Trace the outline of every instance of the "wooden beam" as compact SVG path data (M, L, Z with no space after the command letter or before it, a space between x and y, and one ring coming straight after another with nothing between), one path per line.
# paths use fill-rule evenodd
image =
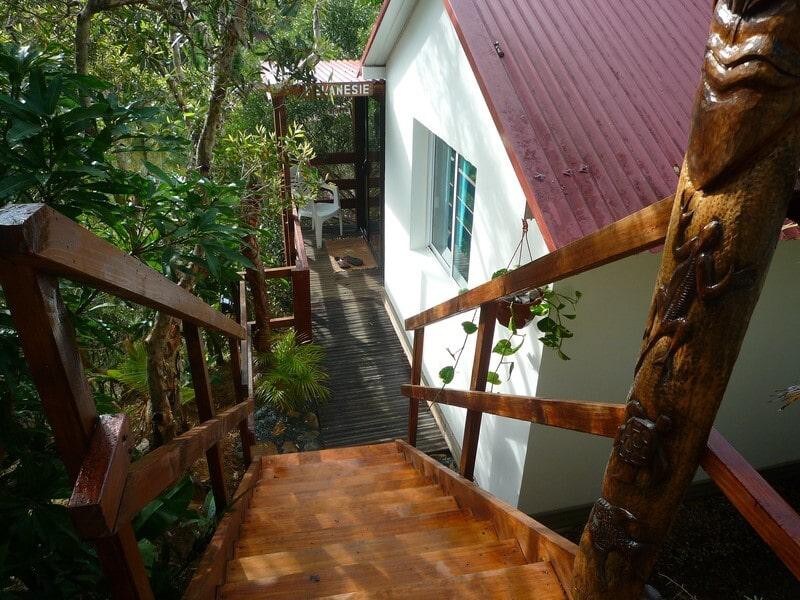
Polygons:
M98 420L93 397L85 376L73 328L58 290L58 282L52 277L35 272L29 268L0 261L0 280L33 380L43 404L45 414L52 429L59 456L65 464L70 481L75 484L91 444L93 432ZM153 596L131 526L124 521L117 534L95 542L102 568L112 585L114 597L118 600L150 600ZM5 231L0 225L0 245L9 245L11 240L2 236ZM9 213L4 209L0 217L8 222ZM27 242L20 238L19 245L24 248ZM20 222L25 223L28 218L22 217ZM24 228L15 231L25 232Z
M413 330L478 307L485 303L571 277L657 246L664 242L672 204L672 197L668 197L594 233L512 271L409 318L405 323L406 330Z
M421 383L423 364L424 338L425 328L421 328L414 331L412 360L411 383L412 386L417 386ZM408 442L411 446L416 446L418 428L419 404L416 400L410 398L409 403Z
M218 526L198 565L194 575L184 595L184 600L215 600L217 596L217 589L224 581L227 563L234 555L235 543L239 537L239 531L243 522L255 487L260 478L262 461L256 458L252 463L245 474L237 490L229 509Z
M474 391L469 391L405 385L401 388L403 395L417 401L432 402L465 408L484 413L606 437L614 437L617 433L618 428L625 420L625 406L621 404L545 399L523 396Z
M293 314L288 316L278 317L270 319L270 329L284 329L288 328L293 327L295 323L295 318Z
M244 330L232 320L205 304L201 299L180 287L135 258L126 254L43 203L21 205L9 205L0 210L0 258L31 267L37 271L86 283L117 296L229 336L244 338Z
M277 279L286 278L290 278L294 267L288 266L281 267L269 268L264 269L265 277L268 279Z
M119 515L119 521L130 521L145 506L178 481L194 462L202 456L205 451L220 441L229 432L236 427L253 412L254 406L251 398L232 407L174 439L169 443L154 450L131 465L126 482Z
M478 327L470 390L476 391L485 391L492 353L497 312L497 305L494 301L481 306ZM460 460L460 472L466 479L473 480L482 417L482 412L468 409L466 417Z
M183 331L187 346L188 356L194 391L199 423L201 424L214 418L215 410L209 375L206 362L204 345L199 329L191 323L184 322ZM225 482L223 450L221 442L210 446L206 451L209 473L217 510L224 510L228 500Z
M800 580L800 516L733 447L717 430L713 429L709 437L707 449L701 461L702 467L759 535L772 549L795 576Z
M130 462L129 453L129 426L126 414L100 416L68 504L69 513L79 533L86 539L94 539L112 535L116 529L118 512Z
M298 339L303 342L309 342L313 341L312 317L311 312L311 295L310 272L308 268L300 268L299 265L308 260L303 250L303 255L298 263L298 267L292 274L293 302L293 323Z

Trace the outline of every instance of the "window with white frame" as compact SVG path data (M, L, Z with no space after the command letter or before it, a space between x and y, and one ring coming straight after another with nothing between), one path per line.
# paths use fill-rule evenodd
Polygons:
M431 213L430 218L431 225L430 246L452 277L462 286L466 286L469 274L470 251L472 237L476 179L476 168L462 156L436 136L433 136L432 161Z

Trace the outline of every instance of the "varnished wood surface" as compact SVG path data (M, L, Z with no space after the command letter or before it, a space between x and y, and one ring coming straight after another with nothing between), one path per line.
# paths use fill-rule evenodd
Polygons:
M669 197L558 250L548 254L501 277L494 279L407 319L404 327L408 330L414 330L478 307L485 303L510 295L565 279L660 245L665 237L673 198Z
M206 364L204 343L199 329L192 323L184 322L183 329L194 392L199 425L214 418L215 414L215 409L208 369ZM206 458L216 507L223 511L228 502L224 471L222 446L221 441L206 449Z
M51 208L41 204L9 205L0 210L0 257L54 275L88 283L99 289L223 334L244 339L244 330L238 324L206 304L199 298L164 277L137 259L128 255Z
M234 429L253 412L253 400L248 400L232 407L177 437L170 442L152 451L131 465L125 487L119 515L119 519L124 522L134 518L138 511L169 487L178 481L193 463L218 442L229 432Z
M226 517L191 589L204 591L190 598L212 598L215 589L219 600L321 598L502 598L552 600L567 598L550 557L553 544L568 554L572 547L555 534L548 533L520 512L492 500L475 486L403 442L260 458L260 480L247 482L253 493L246 511ZM407 481L407 472L413 472L414 486L369 493L395 472L401 474L397 481ZM220 559L235 532L234 553L228 561ZM452 477L439 473L439 469L452 473ZM290 505L285 502L289 496L296 498Z
M129 426L126 414L101 415L95 428L87 454L84 460L68 504L70 516L77 529L83 537L90 539L111 535L116 528L117 516L130 462L128 451L129 447Z
M215 600L217 596L218 583L224 578L227 563L233 556L234 545L239 536L241 524L252 496L253 487L261 475L262 463L258 459L249 466L233 498L232 505L219 524L206 550L184 595L184 600Z
M434 402L471 409L477 411L520 420L607 437L614 437L625 416L625 406L621 404L547 399L486 392L457 390L405 385L402 389L404 395L419 401Z
M332 447L382 442L406 437L408 430L408 402L400 392L400 387L410 381L411 371L408 360L384 307L381 274L379 268L341 273L334 272L325 248L314 249L313 236L307 221L304 228L310 271L314 341L326 349L325 367L329 374L330 400L319 411L322 436L325 446ZM445 450L447 446L429 410L422 406L419 414L418 447L428 452ZM324 230L325 240L338 236L338 224L334 218ZM349 219L345 224L345 236L355 236L354 225Z

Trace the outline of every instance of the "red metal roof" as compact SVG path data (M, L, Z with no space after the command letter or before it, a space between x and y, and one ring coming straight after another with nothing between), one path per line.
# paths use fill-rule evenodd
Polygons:
M583 0L444 0L447 8L527 196L531 208L551 249L566 245L675 192L678 169L686 148L694 95L698 85L711 12L711 3L697 0L663 0L659 2L636 2L629 0L600 0L588 3Z

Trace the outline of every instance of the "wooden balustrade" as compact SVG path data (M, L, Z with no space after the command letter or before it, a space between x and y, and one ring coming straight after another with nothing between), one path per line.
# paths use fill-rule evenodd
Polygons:
M221 314L194 295L45 205L8 205L0 211L0 282L55 441L57 450L74 485L68 508L80 535L94 542L115 598L137 600L154 598L131 524L140 509L178 481L197 459L206 453L217 507L224 507L227 501L223 477L220 442L238 426L248 466L254 441L250 354L243 293L240 305L240 324ZM81 282L140 305L167 313L182 321L190 361L200 424L134 463L130 464L128 423L124 415L98 416L72 326L57 287L60 278ZM230 341L232 373L238 404L215 416L200 328L223 334Z
M708 443L700 463L709 476L758 534L774 551L791 572L800 579L800 516L731 445L715 428L709 437ZM401 392L413 402L428 402L460 407L475 412L488 414L610 438L616 437L620 427L626 420L626 407L622 404L550 399L484 392L436 388L417 385L404 385Z
M471 478L473 474L482 413L490 414L607 437L615 437L628 417L623 404L544 399L485 392L485 379L491 354L495 315L492 308L499 299L568 278L661 244L665 238L673 201L670 197L595 233L502 276L451 299L406 320L406 329L414 331L411 385L403 386L402 392L409 400L409 444L415 445L419 402L438 403L467 409L460 467L462 476ZM753 528L796 576L800 579L800 517L735 449L716 430L712 430L700 464ZM481 312L470 390L466 391L422 386L425 326L476 308Z

